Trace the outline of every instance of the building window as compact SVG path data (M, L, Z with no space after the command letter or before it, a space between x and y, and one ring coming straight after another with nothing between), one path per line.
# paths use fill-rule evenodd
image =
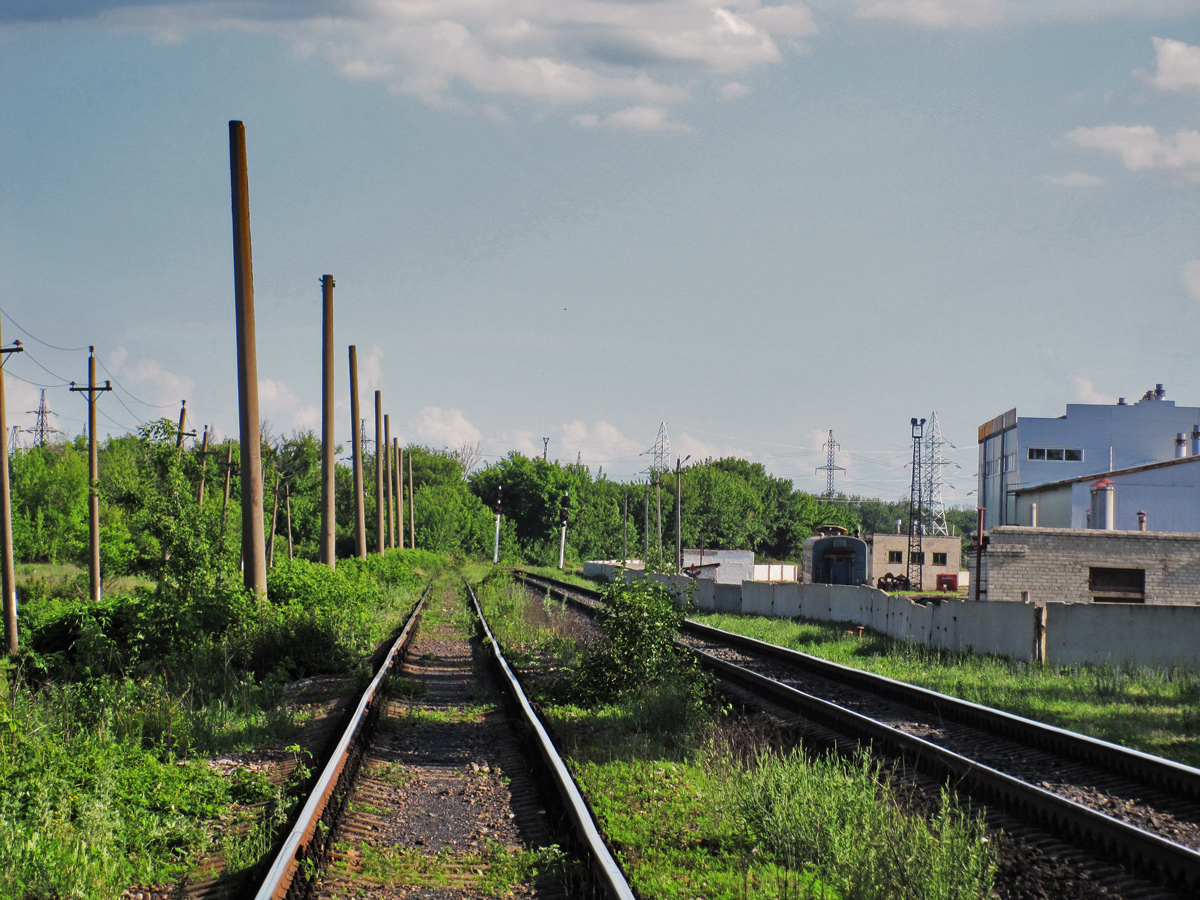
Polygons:
M1080 448L1028 448L1026 457L1030 460L1065 461L1080 462L1084 460L1084 451Z
M1089 567L1089 590L1095 602L1145 602L1145 570L1131 568Z
M947 566L947 553L933 553L932 556L934 566Z
M921 566L925 565L925 552L917 552L911 554L911 561L917 565Z
M1016 453L1014 452L1004 456L1003 461L1003 472L1012 472L1016 470Z
M888 553L888 564L903 564L903 551L891 550Z

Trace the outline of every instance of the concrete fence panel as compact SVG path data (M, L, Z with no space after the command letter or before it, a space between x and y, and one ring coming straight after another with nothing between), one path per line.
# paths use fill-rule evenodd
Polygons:
M794 582L780 582L773 585L774 590L773 597L773 616L784 618L794 618L801 615L801 584Z
M754 614L768 616L772 615L773 585L765 582L753 582L745 581L741 587L742 599L741 610L743 614Z
M1162 666L1185 665L1195 667L1200 660L1200 607L1106 603L1046 603L1046 661L1053 665L1097 664Z
M715 583L714 597L715 607L717 612L740 614L742 610L742 593L740 584L725 584Z

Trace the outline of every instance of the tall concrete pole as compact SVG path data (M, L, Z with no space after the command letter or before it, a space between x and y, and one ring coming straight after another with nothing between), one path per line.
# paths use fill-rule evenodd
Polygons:
M349 348L349 360L351 387L352 446L353 483L355 510L355 522L356 556L365 559L367 555L366 526L365 522L362 441L358 385L358 372L356 346L352 344Z
M89 573L90 596L93 602L98 602L101 598L101 582L98 511L98 446L96 434L96 394L112 390L110 381L103 388L97 385L95 379L95 364L94 347L89 346L89 378L87 387L78 387L72 381L69 391L87 393L88 405L89 464L89 542L90 546Z
M19 647L17 612L15 589L15 571L13 546L8 447L7 443L8 437L2 364L9 353L22 351L17 347L0 350L0 588L4 592L2 601L6 651L9 655L18 653Z
M208 451L209 427L205 426L202 439L201 458L201 470L198 491L198 506L202 508L204 500L205 487L206 467Z
M336 564L335 536L336 532L335 511L336 488L335 477L335 445L334 420L335 412L334 377L333 289L335 285L332 275L322 275L323 318L322 323L322 434L321 528L319 546L319 561L333 568Z
M290 486L286 481L284 485L285 491L286 519L288 543L287 541L289 563L293 559L293 546L292 523L290 500Z
M377 552L381 555L386 551L385 536L385 501L384 468L386 453L386 446L383 442L384 436L381 391L374 391L375 410L375 450L376 514L376 540Z
M396 449L396 471L397 521L398 547L403 550L406 546L404 522L405 518L404 491L404 450L399 446L398 438L394 438Z
M410 546L416 550L415 515L415 494L413 488L413 472L412 453L410 449L408 456L408 477L409 499Z
M675 517L675 530L676 546L675 551L676 572L682 574L683 566L681 529L681 462L677 457L676 480Z
M386 533L388 549L395 549L394 514L394 500L393 489L394 483L392 441L390 433L390 416L384 415L384 442L381 448L385 458L384 476L386 481Z
M256 594L265 596L267 587L262 479L252 260L244 123L232 120L229 124L233 234L239 401L240 478L241 495L243 575L245 586Z
M273 568L274 562L274 553L276 540L277 522L279 503L280 476L277 473L274 489L274 495L273 510L271 518L270 534L267 553L268 567Z

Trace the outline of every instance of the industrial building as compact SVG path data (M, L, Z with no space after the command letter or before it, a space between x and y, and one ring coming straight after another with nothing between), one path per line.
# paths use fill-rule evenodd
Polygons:
M935 591L939 586L939 576L943 576L942 584L946 585L945 576L952 577L953 589L957 589L961 567L962 543L959 537L934 537L926 535L921 538L921 556L913 562L920 566L922 590ZM880 578L889 574L893 576L907 576L909 559L909 540L906 534L879 533L866 536L868 582L878 587Z
M1082 479L1132 475L1137 470L1175 459L1181 448L1184 455L1200 455L1200 407L1180 407L1167 400L1161 383L1135 403L1126 403L1124 397L1112 405L1068 404L1065 415L1055 418L1019 417L1015 408L978 427L979 455L978 498L985 511L984 528L988 530L1005 525L1029 524L1018 509L1018 494L1040 485L1061 484ZM1174 472L1192 478L1193 467L1182 467ZM1158 530L1166 529L1166 522L1151 526ZM1132 505L1132 513L1143 507Z

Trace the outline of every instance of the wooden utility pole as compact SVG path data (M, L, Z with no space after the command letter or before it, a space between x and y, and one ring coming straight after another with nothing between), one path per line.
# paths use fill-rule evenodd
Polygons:
M285 494L285 499L286 517L288 558L289 562L293 560L293 545L292 524L290 502L290 488L289 483L284 482Z
M227 512L230 496L231 484L232 466L233 444L232 440L227 440L227 459L225 467L224 490L222 512L222 535L224 535Z
M416 549L415 516L415 496L413 486L412 453L410 449L408 456L408 478L409 500L410 545L411 548Z
M352 453L354 499L355 509L355 525L356 553L359 558L366 559L367 551L364 499L363 456L358 387L358 374L356 345L350 345L349 350L349 360L351 387L351 411L353 436Z
M385 450L386 446L383 442L383 421L381 391L374 391L375 408L375 472L376 494L376 541L377 553L381 555L386 551L385 538L385 510L384 477Z
M95 362L94 347L89 345L88 387L77 387L74 381L70 383L70 392L87 392L88 410L89 459L89 542L90 546L89 567L89 584L91 601L98 603L101 599L100 549L98 505L98 446L96 432L96 394L112 390L111 383L107 381L103 387L97 386L95 379Z
M12 348L0 348L0 588L3 592L3 612L6 652L11 655L19 651L19 643L15 586L15 568L13 547L8 437L3 376L3 364L7 359L7 354L23 351L18 340Z
M384 469L384 475L386 482L386 517L387 521L386 528L387 545L389 550L395 548L394 516L393 475L393 464L392 441L390 434L390 416L384 415L384 441L382 448L386 463Z
M240 482L241 494L243 579L245 586L257 595L265 595L267 590L261 457L252 260L245 136L243 122L229 121L237 348L239 397Z
M195 437L197 432L185 432L186 422L186 399L181 402L181 409L177 434L177 461L181 458L184 436L190 436Z
M336 532L335 512L335 495L336 491L334 449L335 445L334 422L335 411L334 380L333 289L335 285L332 275L322 275L323 318L322 323L322 442L321 527L319 550L319 561L333 568L336 564L335 536Z
M277 517L279 506L279 498L280 476L277 474L274 490L273 510L271 519L270 534L267 552L267 559L268 567L273 568L274 562L274 555L277 521Z
M198 492L198 506L202 508L204 500L206 468L208 449L209 427L205 425L202 439L201 458L201 469Z

